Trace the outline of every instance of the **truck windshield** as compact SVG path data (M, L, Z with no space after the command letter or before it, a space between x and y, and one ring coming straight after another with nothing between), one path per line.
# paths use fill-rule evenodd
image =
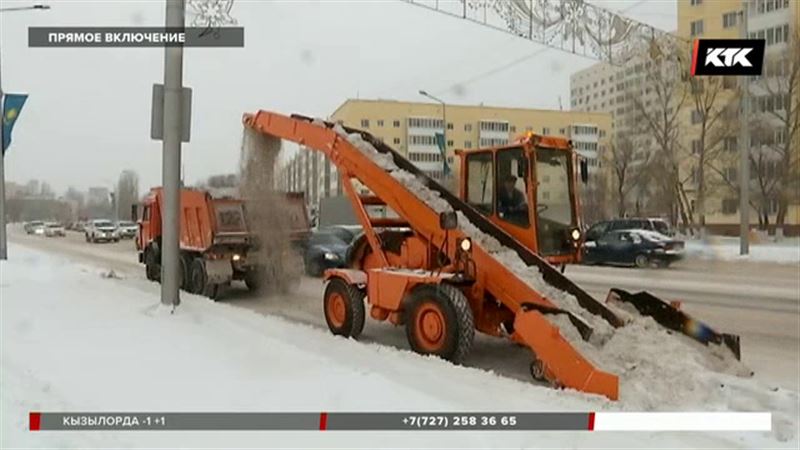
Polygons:
M572 250L568 237L569 230L573 224L573 210L571 197L569 153L561 150L536 148L537 202L537 216L538 220L537 233L539 244L539 250L542 254L549 255L567 253Z

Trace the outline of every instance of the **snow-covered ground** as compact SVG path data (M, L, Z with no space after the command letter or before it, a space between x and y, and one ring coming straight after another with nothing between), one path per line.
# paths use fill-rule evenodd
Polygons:
M800 238L786 238L777 242L766 240L751 244L749 248L749 255L740 255L740 244L738 238L732 237L711 236L704 240L686 239L686 251L688 256L712 260L723 260L727 261L748 260L756 262L770 262L792 264L800 264Z
M650 405L655 410L768 411L773 413L773 433L474 432L306 432L27 432L29 411L462 411L582 411L642 409L641 401L609 402L602 398L510 380L482 370L462 367L391 348L334 337L323 331L186 294L174 315L158 307L158 286L141 280L110 277L103 268L83 266L51 254L12 244L9 260L0 265L2 355L2 407L0 411L0 447L72 447L91 448L128 447L343 447L354 448L407 447L706 447L798 447L798 395L794 392L770 389L732 376L727 381L725 399L708 393L711 379L694 365L698 382L690 385L676 384L673 389L696 392L681 407ZM650 381L655 384L675 384L674 372ZM654 350L640 347L631 352Z

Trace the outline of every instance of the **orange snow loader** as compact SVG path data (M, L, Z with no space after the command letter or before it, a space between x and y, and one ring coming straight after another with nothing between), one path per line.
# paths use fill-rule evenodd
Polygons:
M180 206L181 216L179 244L180 250L180 288L189 292L204 295L217 300L224 285L228 285L234 280L242 280L250 290L258 290L263 282L262 267L256 254L259 242L249 229L243 199L229 197L215 198L205 190L184 188L180 192ZM151 189L141 205L133 205L132 215L138 224L138 231L135 239L139 262L145 264L146 278L153 281L160 280L161 213L163 201L163 188L157 187ZM287 238L293 242L306 239L309 227L303 194L289 193L285 195L290 209L284 212L292 217L292 230ZM142 208L142 215L138 217L138 207Z
M365 297L371 318L405 326L411 349L422 354L435 355L454 362L462 362L471 348L475 330L494 336L507 336L533 351L532 375L553 385L618 399L619 377L596 367L565 339L551 319L563 314L586 341L590 339L594 330L583 314L616 328L624 325L624 320L606 305L590 296L551 264L578 261L580 236L578 216L576 156L568 140L529 134L510 146L458 152L461 159L461 198L424 174L420 169L369 133L298 115L288 116L264 110L242 116L245 127L257 133L293 142L324 153L338 169L344 189L364 230L363 245L354 244L348 268L327 270L323 309L327 324L334 334L356 338L362 331L366 314ZM612 298L631 303L641 312L670 327L684 331L703 342L727 345L738 357L738 337L719 334L653 296L614 290ZM520 194L510 195L513 205L499 205L501 184L520 189L528 207L521 206ZM395 213L396 217L373 217L368 212L368 205L383 205ZM546 200L542 191L546 176L553 185ZM370 190L370 195L361 195L354 185L355 180ZM688 320L694 326L682 328ZM563 299L572 296L574 304Z

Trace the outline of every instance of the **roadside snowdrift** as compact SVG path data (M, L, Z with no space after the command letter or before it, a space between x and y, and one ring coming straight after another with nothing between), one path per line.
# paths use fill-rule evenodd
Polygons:
M636 402L610 402L600 398L506 379L481 370L460 367L404 351L337 338L325 332L186 294L174 315L158 307L158 285L141 280L102 277L103 270L78 266L62 258L12 245L9 260L0 263L2 298L0 309L2 341L2 403L0 423L0 447L265 447L451 447L647 447L797 447L797 436L781 441L775 433L488 433L466 432L381 433L211 432L27 432L27 416L30 411L526 411L638 410ZM781 391L757 399L733 386L728 402L702 396L677 408L681 410L766 410L782 416L790 415L797 396ZM671 406L653 405L656 409L673 410Z

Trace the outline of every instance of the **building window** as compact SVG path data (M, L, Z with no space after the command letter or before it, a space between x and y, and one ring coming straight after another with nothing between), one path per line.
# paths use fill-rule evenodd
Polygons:
M364 128L369 128L369 119L362 119L361 122L361 127Z
M464 127L464 131L470 132L471 130L472 132L472 124L465 124Z
M738 203L739 203L737 199L723 199L722 204L722 210L723 214L735 214L738 210Z
M692 141L692 154L696 154L694 155L700 154L701 148L701 141L696 139Z
M690 35L693 36L697 36L702 34L703 32L703 20L697 20L699 21L694 21L690 23Z
M400 122L399 120L395 120L393 121L393 125L395 128L399 128L400 126Z
M453 123L447 123L447 129L449 130L453 130Z
M516 126L510 126L510 131L511 133L515 133L516 131Z
M468 140L464 142L464 148L467 149L471 149L472 147L472 142Z
M702 122L703 115L701 111L696 110L692 110L691 115L691 123L693 124L697 124L701 122Z
M447 146L449 147L453 147L454 145L454 141L452 140L448 140L447 142Z
M730 12L723 14L723 26L724 28L728 28L732 27L736 25L737 12Z
M395 138L394 137L393 142L395 145L399 145L400 143L400 138Z
M561 135L565 135L566 133L564 132L566 132L565 128L560 128L559 130L559 134Z
M724 174L725 179L730 183L735 183L737 178L737 169L734 167L729 167L725 169Z
M384 125L384 121L382 120L378 120L377 122L377 126L379 127L383 127Z
M550 131L549 127L543 127L542 130L542 134L545 135L549 135L550 133Z
M408 137L409 143L408 141L409 145L437 146L435 136L425 135L411 135Z
M702 4L702 0L691 0L690 4L692 5L690 6L696 6Z

